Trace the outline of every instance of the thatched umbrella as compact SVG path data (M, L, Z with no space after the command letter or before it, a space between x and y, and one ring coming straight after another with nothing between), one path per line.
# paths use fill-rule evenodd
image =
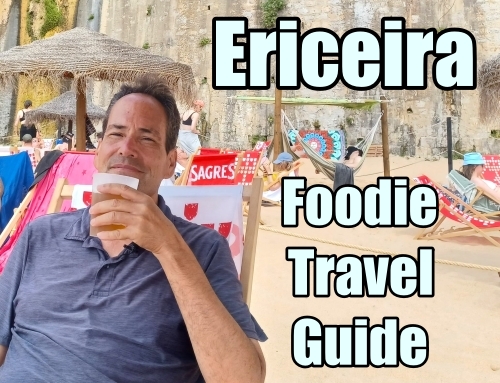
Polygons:
M47 78L56 86L60 85L61 80L65 78L73 79L73 88L77 94L76 109L77 140L76 149L80 151L85 151L86 78L92 79L123 82L132 81L138 76L147 73L153 73L165 79L180 101L189 104L193 100L195 93L195 83L192 71L188 65L177 63L167 57L151 54L145 49L133 47L127 43L111 38L106 35L83 28L75 28L68 31L57 34L49 38L35 41L27 45L14 47L7 51L0 53L0 85L15 84L19 74L24 75L34 81L38 78Z
M68 91L37 108L29 110L25 115L27 123L35 123L47 120L70 121L75 120L76 116L76 95L74 91ZM96 121L104 119L106 112L103 108L95 105L89 100L87 98L86 108L86 112L90 120Z
M478 84L480 100L480 122L490 122L497 119L500 115L500 55L484 62L478 70Z

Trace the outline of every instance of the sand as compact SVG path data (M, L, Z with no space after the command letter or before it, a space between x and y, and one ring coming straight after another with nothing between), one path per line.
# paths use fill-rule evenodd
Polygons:
M447 265L435 264L435 298L397 298L388 293L387 298L340 298L333 293L329 298L293 298L292 293L292 263L285 260L285 247L290 246L316 246L319 254L340 256L346 254L363 255L367 252L259 230L251 304L250 309L270 339L262 345L267 364L267 382L368 382L373 383L432 382L500 382L500 278L497 272ZM291 324L298 318L306 315L314 316L326 325L350 325L354 316L366 316L370 318L370 325L381 324L384 316L397 316L400 320L400 328L409 324L417 324L425 328L429 335L429 359L425 365L416 369L401 366L397 368L315 368L303 369L294 364L291 355ZM416 255L418 246L433 246L436 250L436 258L491 266L500 267L500 249L481 239L425 240L413 240L419 228L385 228L371 229L364 226L348 229L337 227L334 223L326 228L317 229L308 227L302 218L298 228L280 228L280 207L262 207L262 217L266 226L347 244L355 244L402 254ZM390 157L391 175L414 177L424 173L438 182L446 182L447 159L430 162L417 158ZM376 183L376 178L383 175L382 158L368 158L354 181L360 188ZM306 162L300 173L308 178L308 184L333 184L323 174L316 175L311 164ZM455 161L455 169L460 166L461 161Z

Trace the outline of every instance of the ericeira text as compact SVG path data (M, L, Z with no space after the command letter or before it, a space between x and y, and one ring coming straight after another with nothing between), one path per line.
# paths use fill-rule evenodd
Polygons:
M369 90L381 83L382 89L427 89L427 56L432 53L435 57L432 68L433 81L440 90L466 90L477 89L476 62L477 55L475 38L469 31L458 28L450 28L438 33L435 29L406 29L404 17L390 17L382 18L381 36L369 29L359 28L348 31L340 38L333 31L323 28L310 29L301 35L299 18L293 17L277 18L277 29L248 29L248 19L241 17L214 17L213 22L213 88L219 90L270 89L270 56L276 53L276 86L280 89L298 90L303 85L312 90L325 90L333 88L341 80L344 85L353 90ZM245 64L244 69L238 67L238 63ZM237 41L244 38L245 42Z
M346 325L334 326L324 325L316 318L307 316L296 319L292 327L292 357L295 364L302 368L327 366L332 367L397 367L401 364L407 367L414 368L423 366L428 361L429 347L428 332L419 325L408 325L399 330L399 317L387 317L383 319L383 325L375 325L369 328L369 318L363 317L353 317L353 325Z

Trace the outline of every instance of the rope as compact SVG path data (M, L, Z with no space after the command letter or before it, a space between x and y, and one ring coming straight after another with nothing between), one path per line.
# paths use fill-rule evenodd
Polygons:
M261 231L262 230L299 238L309 240L316 242L320 242L337 246L356 249L364 251L368 251L373 254L389 255L396 256L401 254L399 253L395 253L383 250L367 247L339 242L324 239L316 237L311 237L282 230L278 229L272 227L260 226ZM436 263L469 268L473 268L483 270L499 272L500 274L500 267L486 266L466 263L446 260L439 259L435 259Z
M394 168L391 168L391 171L407 167L412 166L419 163L428 161L429 160L425 159L416 162L398 167ZM383 174L383 170L382 172L376 172L367 174L357 175L355 176L359 177L362 177L379 174ZM452 152L456 153L462 156L463 158L464 154L454 150L452 150ZM442 154L447 152L448 151L443 151L439 153L438 152L437 156L441 157Z

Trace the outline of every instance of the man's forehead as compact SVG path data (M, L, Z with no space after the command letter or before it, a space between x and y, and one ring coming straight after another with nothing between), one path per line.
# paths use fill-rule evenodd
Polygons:
M164 126L164 121L166 121L166 114L160 102L153 97L145 94L137 93L132 93L121 98L114 104L110 111L108 125L114 124L124 126L132 119L137 118L149 120L155 124L150 123L147 125L153 125Z

